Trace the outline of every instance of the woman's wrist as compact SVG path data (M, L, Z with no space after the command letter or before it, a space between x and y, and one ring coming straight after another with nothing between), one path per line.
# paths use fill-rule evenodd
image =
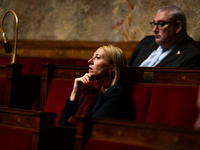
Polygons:
M78 97L77 94L73 92L72 92L70 97L70 101L73 101L77 102L78 100L77 101Z

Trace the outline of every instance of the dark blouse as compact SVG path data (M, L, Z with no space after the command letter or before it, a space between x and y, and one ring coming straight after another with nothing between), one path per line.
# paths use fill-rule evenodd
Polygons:
M122 118L127 119L131 117L133 112L132 105L129 98L128 99L128 95L126 91L121 84L116 84L110 88L105 92L104 93L100 93L96 100L95 100L92 108L88 111L87 116L100 117L118 118ZM59 120L59 125L69 125L67 121L70 116L76 113L77 110L79 106L83 101L84 99L84 95L81 100L80 100L78 104L76 102L72 101L69 100L71 99L67 99Z

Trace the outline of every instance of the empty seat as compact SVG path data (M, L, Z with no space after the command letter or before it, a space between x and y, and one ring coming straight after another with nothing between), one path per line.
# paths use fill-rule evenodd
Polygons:
M181 86L161 85L154 85L151 98L147 115L146 122L155 123L167 124L176 125L192 126L195 121L196 118L198 113L196 105L196 102L198 94L198 86Z
M4 99L6 84L6 78L0 78L0 106L4 106Z
M152 88L153 90L153 85L143 84L132 84L127 87L127 89L131 95L130 94L132 102L135 113L135 120L141 122L145 122L146 117L148 109L151 96Z
M52 58L37 58L36 61L35 65L32 72L32 75L37 75L41 76L42 74L42 64L46 63L53 64L59 64L72 65L76 64L76 61L78 60L74 59L58 59L54 58L56 59Z
M8 127L0 126L0 149L3 150L31 150L32 144L32 139L33 133L32 131L18 128Z
M55 120L55 124L57 127L59 119L62 111L64 107L66 99L70 97L72 89L73 89L73 85L74 81L64 80L52 80L49 90L47 100L44 111L47 112L57 113L57 116Z

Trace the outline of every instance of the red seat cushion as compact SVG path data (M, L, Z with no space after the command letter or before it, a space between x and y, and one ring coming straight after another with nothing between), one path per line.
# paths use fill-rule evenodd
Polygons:
M131 89L130 93L131 91L131 97L134 109L136 116L135 120L141 122L145 122L146 117L148 109L151 96L152 88L153 90L153 85L137 84L133 85L130 89Z
M32 145L32 138L33 134L32 131L16 128L15 128L0 126L0 149L3 150L30 150Z
M198 113L196 105L196 102L198 94L198 87L192 86L179 86L159 85L154 85L153 92L152 90L152 95L149 106L146 122L157 123L168 124L177 125L192 126L194 123L196 119Z
M73 88L74 81L64 80L52 80L48 94L47 101L45 106L45 110L43 111L48 112L57 113L57 116L55 120L55 124L57 127L59 119L62 111L64 107L66 99L70 97L71 93L71 92Z
M6 82L6 78L0 78L0 106L3 106L4 104L4 100L5 90Z

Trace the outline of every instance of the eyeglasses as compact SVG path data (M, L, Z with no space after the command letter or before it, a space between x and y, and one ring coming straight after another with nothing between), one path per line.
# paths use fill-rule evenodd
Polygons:
M162 27L166 25L167 24L173 23L178 21L176 19L175 21L167 22L162 22L164 21L156 23L154 22L150 22L150 24L152 28L152 30L155 26L156 24L156 27L160 30L162 30Z

